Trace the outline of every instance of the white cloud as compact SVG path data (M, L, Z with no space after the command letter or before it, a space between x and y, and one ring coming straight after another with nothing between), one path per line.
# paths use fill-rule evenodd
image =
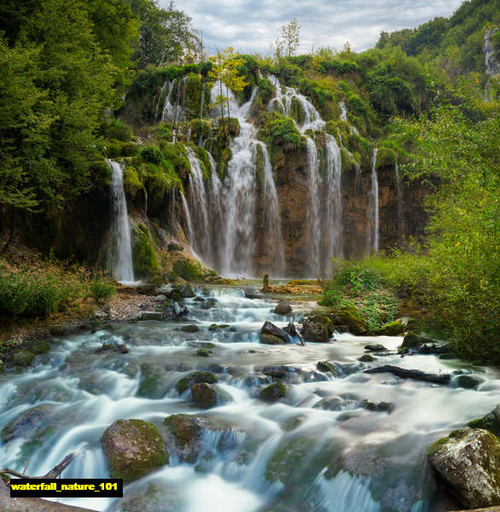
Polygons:
M374 46L381 31L392 31L416 26L437 16L449 16L460 6L462 0L383 0L262 0L258 1L240 0L178 0L175 5L193 18L193 26L202 31L207 52L211 53L230 45L241 52L249 53L254 52L267 53L272 43L280 34L282 25L289 22L293 17L297 18L301 27L301 52L308 52L313 48L332 46L338 50L348 41L354 50L360 51ZM168 0L160 0L160 4L164 6L168 5Z

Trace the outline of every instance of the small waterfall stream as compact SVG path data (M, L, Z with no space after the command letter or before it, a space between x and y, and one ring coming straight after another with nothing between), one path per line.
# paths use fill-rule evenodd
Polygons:
M495 50L492 43L491 38L498 30L498 28L488 28L485 33L483 50L485 57L485 69L486 73L492 77L497 76L500 72L500 68L495 56Z
M107 478L110 473L99 441L105 429L117 419L138 418L154 423L166 438L170 434L164 418L176 413L204 419L194 458L186 461L175 444L169 444L170 463L126 487L124 499L65 499L68 504L109 512L175 511L180 512L250 512L278 510L337 512L371 511L442 512L447 508L436 499L434 486L426 469L426 449L438 438L491 411L498 402L500 375L498 369L473 366L458 360L441 360L435 355L416 354L403 358L397 353L402 337L358 337L348 334L337 334L333 343L308 343L302 347L293 344L273 346L258 343L258 332L266 319L283 328L288 320L271 313L277 301L246 298L241 289L204 288L185 302L190 315L181 321L159 321L120 323L53 340L51 352L41 358L38 365L21 374L0 373L0 458L3 466L21 471L29 459L28 475L43 475L70 452L77 451L75 460L62 474L62 478ZM179 395L176 382L196 371L213 371L222 398L212 409L201 408L192 402L190 389ZM365 374L364 369L387 364L434 373L456 373L448 386L395 378L387 374ZM287 385L286 397L276 403L262 400L258 394L263 387L280 380ZM366 343L381 343L388 349L369 364L360 363ZM482 377L478 389L463 389L454 384L460 373L471 373ZM126 342L131 352L97 351L104 343L113 345ZM336 367L336 376L317 370L316 362L328 360ZM390 411L365 409L365 401L391 403ZM212 354L209 358L198 358L196 351L210 342ZM196 333L182 332L181 327L194 324L200 328ZM299 321L304 311L296 305L294 319ZM285 372L282 380L272 377L274 371ZM214 331L211 325L226 325Z
M378 148L374 148L372 158L371 181L371 188L369 194L368 222L367 243L367 250L370 252L378 253L379 249L379 196L378 177L376 169L377 155Z
M128 215L126 199L123 184L123 173L124 169L123 164L110 160L105 160L111 171L111 184L110 188L111 194L112 219L111 224L111 237L110 248L108 252L108 267L116 280L123 283L129 283L134 282L134 275L132 259L132 255L131 232Z

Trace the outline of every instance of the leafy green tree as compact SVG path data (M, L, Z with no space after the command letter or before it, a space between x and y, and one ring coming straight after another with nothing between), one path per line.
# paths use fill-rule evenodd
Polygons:
M172 0L167 9L160 8L154 0L130 0L130 4L134 13L140 18L140 35L139 44L135 56L138 61L138 66L142 68L149 64L159 66L171 63L185 63L200 60L204 56L201 36L191 28L191 18L177 8Z
M216 55L209 60L214 64L207 75L209 83L218 83L219 89L219 93L211 107L220 107L224 127L224 108L227 107L228 123L230 119L230 109L229 98L227 95L228 91L241 92L247 84L245 77L240 74L240 70L245 64L245 59L235 52L231 46L220 52L219 50Z

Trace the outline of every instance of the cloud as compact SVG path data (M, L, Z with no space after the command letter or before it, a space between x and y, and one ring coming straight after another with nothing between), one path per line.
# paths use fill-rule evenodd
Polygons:
M415 27L437 16L449 16L460 6L462 0L382 0L262 0L258 1L242 0L178 0L175 6L192 17L194 27L202 31L206 50L211 53L231 45L240 52L248 53L257 52L267 54L273 42L281 34L281 26L296 17L301 27L301 39L300 52L310 52L311 48L330 47L341 49L345 42L349 42L354 50L361 51L374 46L382 30L388 32L405 28ZM159 0L160 5L167 7L169 0Z

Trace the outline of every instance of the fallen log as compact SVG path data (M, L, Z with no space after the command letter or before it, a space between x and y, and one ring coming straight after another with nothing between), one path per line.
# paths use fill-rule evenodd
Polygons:
M55 502L48 501L38 498L11 498L9 486L4 480L9 475L24 479L28 478L33 479L53 479L58 478L64 469L73 461L75 454L72 453L67 456L49 472L42 476L32 477L8 468L0 469L0 512L92 512L91 510L67 505Z
M410 370L395 366L388 365L378 367L369 369L364 371L364 373L372 374L383 373L391 373L402 378L406 378L428 382L439 384L448 384L451 380L451 375L447 374L432 374L423 372L419 370Z

